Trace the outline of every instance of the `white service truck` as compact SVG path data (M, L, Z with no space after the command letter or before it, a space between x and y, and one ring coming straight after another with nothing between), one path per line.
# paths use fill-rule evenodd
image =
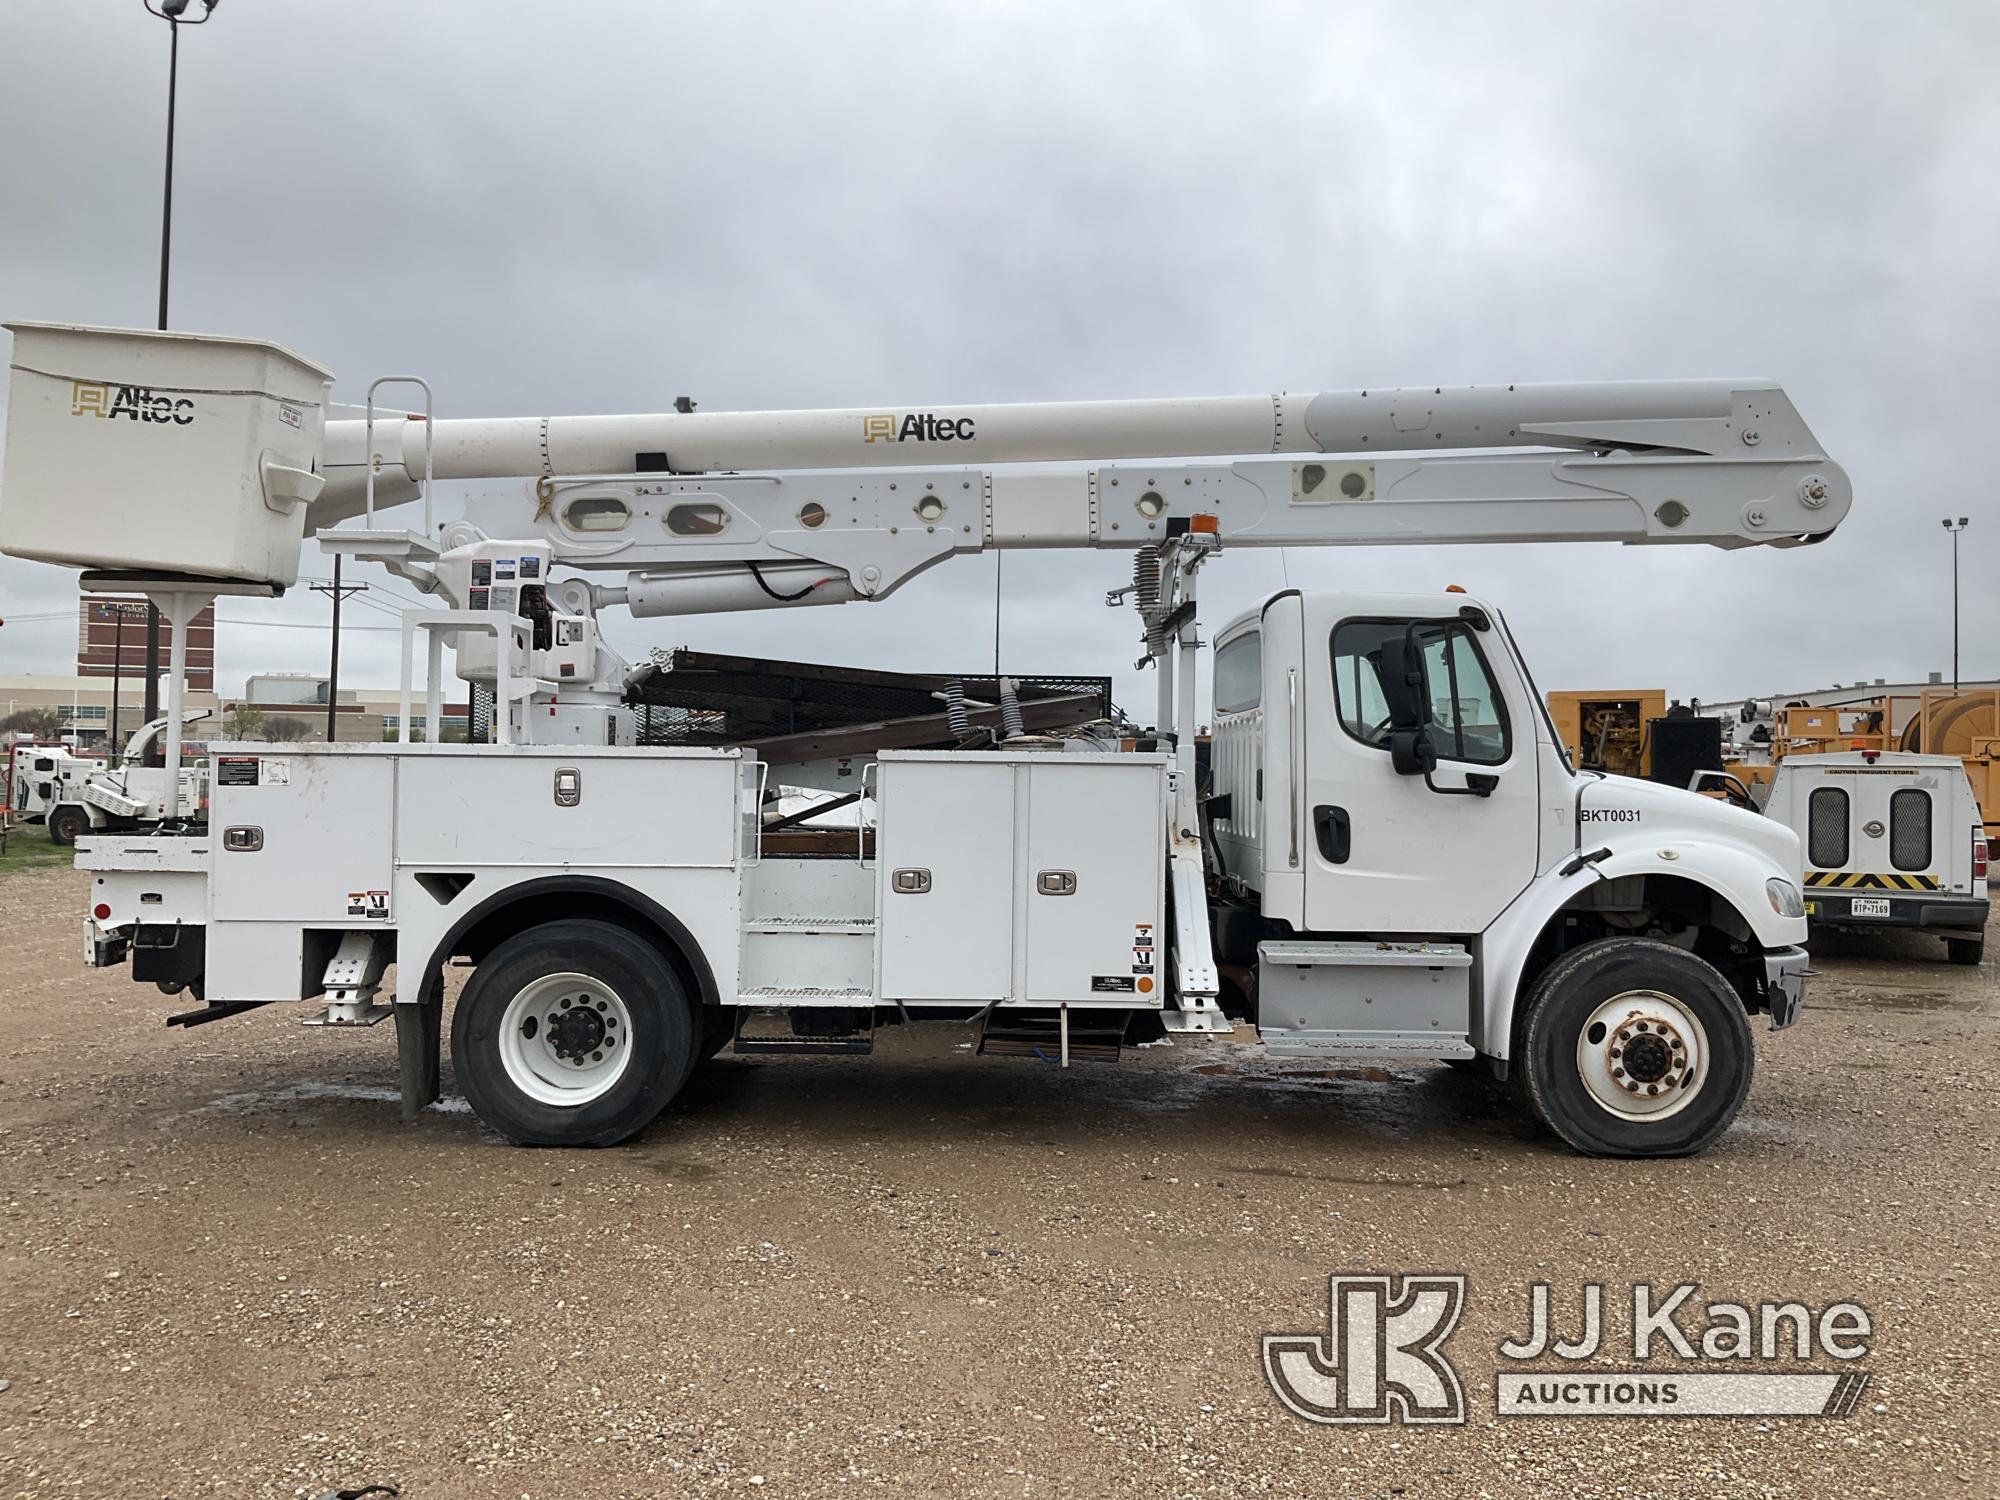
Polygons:
M311 748L214 745L205 825L83 840L77 864L92 877L85 957L201 1000L182 1024L323 996L320 1025L396 1020L406 1115L438 1097L445 971L468 969L450 1031L457 1082L483 1121L517 1143L611 1144L645 1127L713 1051L867 1051L878 1018L976 1021L985 1051L1100 1057L1145 1034L1200 1035L1248 1023L1276 1055L1465 1061L1515 1081L1558 1136L1586 1153L1660 1155L1698 1151L1729 1126L1751 1082L1751 1016L1796 1020L1806 962L1799 840L1781 824L1687 792L1573 769L1498 608L1464 593L1282 592L1218 632L1207 771L1197 755L1197 576L1221 550L1252 546L1563 540L1786 546L1825 538L1850 508L1851 489L1779 388L1758 380L1446 388L1089 404L441 421L426 409L326 422L327 372L278 346L251 340L15 324L0 549L86 569L84 587L147 592L173 625L177 664L191 615L216 593L274 594L295 581L304 527L326 548L380 563L441 602L404 614L399 743ZM765 833L769 768L744 749L635 746L626 665L596 632L601 608L656 615L881 599L924 568L995 548L1096 548L1133 555L1132 600L1160 691L1150 730L1104 723L1085 736L967 735L967 749L877 752L861 773L873 816L834 857L790 857ZM425 722L437 722L445 645L497 701L492 745L408 743L421 648ZM509 481L473 492L461 520L433 520L433 479ZM386 529L377 511L421 502L422 529Z
M1950 963L1971 966L1981 963L1989 914L1988 850L1981 812L1962 759L1956 756L1865 750L1788 756L1776 767L1763 811L1798 832L1805 849L1804 885L1807 919L1812 926L1859 932L1899 929L1942 938Z

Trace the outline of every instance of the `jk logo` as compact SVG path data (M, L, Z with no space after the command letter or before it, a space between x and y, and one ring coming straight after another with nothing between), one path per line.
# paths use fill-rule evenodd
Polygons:
M1456 1371L1439 1350L1456 1326L1463 1308L1467 1279L1462 1275L1403 1275L1399 1285L1388 1275L1331 1276L1329 1334L1267 1334L1262 1341L1264 1372L1278 1398L1299 1417L1325 1424L1463 1424L1466 1419L1465 1395Z

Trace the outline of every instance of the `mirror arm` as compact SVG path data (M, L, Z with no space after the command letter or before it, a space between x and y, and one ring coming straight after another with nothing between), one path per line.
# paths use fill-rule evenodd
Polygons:
M1448 787L1437 784L1430 769L1424 772L1425 785L1433 792L1442 795L1469 795L1481 798L1489 797L1500 783L1497 774L1474 772L1467 772L1465 787Z

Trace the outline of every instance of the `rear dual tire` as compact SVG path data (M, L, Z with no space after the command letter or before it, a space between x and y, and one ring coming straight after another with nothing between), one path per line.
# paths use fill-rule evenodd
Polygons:
M532 927L500 943L481 960L458 1002L452 1026L452 1054L459 1085L481 1121L513 1143L540 1146L607 1146L625 1139L647 1126L680 1089L698 1059L702 1026L677 972L655 945L625 927L597 920L567 919Z
M1972 938L1954 938L1946 940L1947 958L1951 964L1962 966L1976 966L1982 963L1985 943L1984 935Z
M1531 991L1522 1048L1524 1084L1532 1108L1552 1131L1578 1151L1598 1156L1659 1157L1690 1155L1703 1150L1729 1127L1746 1097L1753 1075L1753 1044L1742 1000L1718 970L1685 950L1652 939L1610 939L1566 953L1546 970Z

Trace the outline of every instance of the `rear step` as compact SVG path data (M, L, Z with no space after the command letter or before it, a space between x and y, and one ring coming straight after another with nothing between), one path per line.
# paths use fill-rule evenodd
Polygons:
M1070 1020L1066 1009L1054 1015L1042 1014L1025 1015L991 1009L985 1015L975 1053L979 1055L1034 1057L1062 1067L1075 1060L1117 1062L1126 1030L1123 1016L1115 1025L1093 1019L1079 1024Z
M762 1010L740 1005L735 1010L732 1052L739 1055L848 1055L872 1053L874 1026L874 1007L856 1008L807 1007L783 1011ZM780 1015L789 1030L781 1034L745 1035L745 1022L755 1015Z

